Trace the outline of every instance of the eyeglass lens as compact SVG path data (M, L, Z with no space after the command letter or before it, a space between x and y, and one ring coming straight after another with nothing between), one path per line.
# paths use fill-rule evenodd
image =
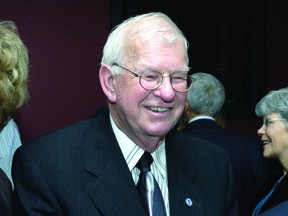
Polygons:
M142 75L140 77L140 83L142 87L148 90L152 90L158 88L162 83L164 78L162 74L158 72L154 72L150 71L152 72L146 72ZM184 92L188 90L191 87L192 83L192 78L185 73L176 73L170 76L169 76L172 87L175 91L180 92Z

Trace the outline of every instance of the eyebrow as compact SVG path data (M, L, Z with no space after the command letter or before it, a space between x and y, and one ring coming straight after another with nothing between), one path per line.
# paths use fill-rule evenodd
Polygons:
M164 72L168 70L163 70L162 68L162 70L158 68L152 67L154 66L145 65L141 65L138 67L136 67L136 70L149 70L155 72L159 72L159 73L163 71L164 71ZM190 71L190 67L187 66L187 67L180 69L174 70L169 70L170 73L170 71L173 73L171 74L178 73L186 73Z

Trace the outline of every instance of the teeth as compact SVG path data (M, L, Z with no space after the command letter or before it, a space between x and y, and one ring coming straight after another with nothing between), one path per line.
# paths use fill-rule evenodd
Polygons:
M163 112L169 110L169 108L157 107L150 107L149 109L153 111Z
M263 145L265 145L269 143L271 141L263 141Z

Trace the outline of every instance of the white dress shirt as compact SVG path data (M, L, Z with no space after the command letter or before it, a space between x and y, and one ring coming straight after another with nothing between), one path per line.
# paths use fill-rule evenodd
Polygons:
M3 171L4 171L11 182L13 187L12 175L11 177L12 162L13 156L15 151L21 144L20 136L18 128L16 124L13 119L10 119L5 127L0 132L0 166Z
M113 130L118 142L127 164L132 175L132 177L136 185L138 181L140 172L138 168L135 167L137 163L145 151L137 145L120 130L116 125L111 115L110 114L110 118ZM167 215L168 216L170 215L169 200L168 187L167 170L166 163L165 140L164 140L155 151L151 154L154 161L151 165L151 171L159 185L164 199Z

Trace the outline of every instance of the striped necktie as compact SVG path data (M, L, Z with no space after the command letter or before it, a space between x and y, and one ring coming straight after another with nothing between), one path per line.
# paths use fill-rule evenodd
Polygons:
M150 153L146 152L145 152L136 165L136 166L140 171L139 181L138 181L137 185L137 189L144 204L148 216L166 216L166 211L164 202L162 194L158 184L153 175L150 169L150 166L153 161L153 159Z

